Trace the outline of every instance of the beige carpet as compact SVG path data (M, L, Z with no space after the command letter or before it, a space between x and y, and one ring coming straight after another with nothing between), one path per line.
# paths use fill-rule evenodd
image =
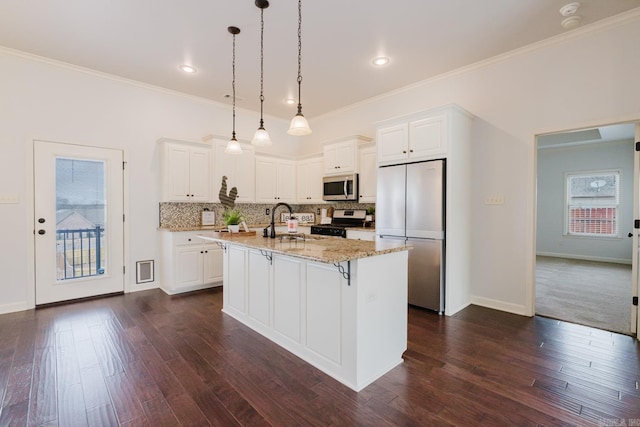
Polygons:
M631 265L597 262L538 256L536 262L536 314L611 331L629 334L631 314Z

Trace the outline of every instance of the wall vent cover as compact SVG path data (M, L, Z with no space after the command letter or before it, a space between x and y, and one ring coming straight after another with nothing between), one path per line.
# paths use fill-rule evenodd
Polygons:
M136 262L136 282L137 284L141 283L152 282L154 281L154 260L146 260L144 261L140 261Z

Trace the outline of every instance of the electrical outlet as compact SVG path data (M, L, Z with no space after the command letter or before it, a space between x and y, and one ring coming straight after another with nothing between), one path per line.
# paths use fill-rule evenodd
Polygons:
M266 216L270 215L270 210L271 209L267 208L265 210L265 215L268 215Z
M318 216L321 215L321 210L322 209L318 208L316 213Z

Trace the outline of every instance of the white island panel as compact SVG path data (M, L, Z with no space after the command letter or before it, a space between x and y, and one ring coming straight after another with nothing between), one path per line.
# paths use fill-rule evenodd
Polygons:
M331 265L324 265L316 263L308 263L307 268L306 293L306 343L309 349L324 357L340 366L342 362L341 358L342 328L343 321L342 317L343 303L342 293L344 284L342 276L336 273L336 268Z
M302 290L301 283L303 260L285 256L273 255L273 269L274 276L273 280L274 298L274 329L278 332L297 343L301 343L301 294Z

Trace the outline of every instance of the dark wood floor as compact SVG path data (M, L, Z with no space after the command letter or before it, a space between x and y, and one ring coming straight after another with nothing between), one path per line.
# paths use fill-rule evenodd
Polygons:
M218 289L170 297L156 290L4 315L0 316L0 426L93 426L266 425L283 426L370 425L374 426L477 425L489 426L640 425L640 347L634 338L544 318L527 318L473 306L450 318L415 309L409 310L409 342L405 362L359 393L354 392L220 312L222 292Z

